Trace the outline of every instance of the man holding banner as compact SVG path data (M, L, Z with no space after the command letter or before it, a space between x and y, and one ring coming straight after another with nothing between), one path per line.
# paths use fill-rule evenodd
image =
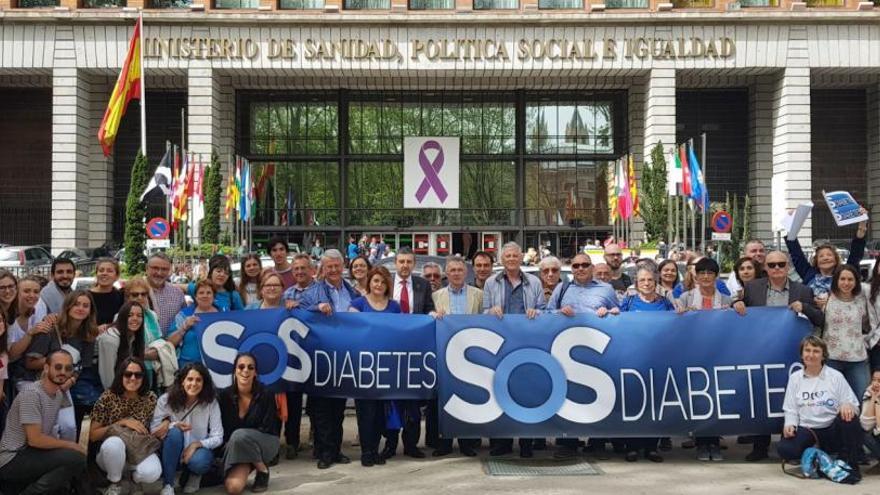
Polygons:
M324 252L321 260L323 281L316 283L300 297L299 307L311 311L317 311L327 315L348 312L352 301L360 295L342 276L343 270L343 256L337 249L329 249ZM350 464L350 459L341 453L344 414L346 402L346 398L310 396L311 407L313 414L312 418L315 429L315 449L318 459L317 468L322 469L329 468L333 463Z
M466 285L465 280L467 272L465 260L459 256L449 256L446 262L446 269L448 285L432 294L437 319L447 315L481 314L482 309L483 291L475 287ZM480 439L472 439L458 438L460 452L465 456L472 457L477 455L476 449L480 443ZM453 438L443 438L438 440L437 449L431 454L435 457L445 456L452 453ZM439 413L436 400L432 400L427 414L436 418ZM439 424L439 419L434 420Z
M396 273L394 277L394 298L400 305L402 314L434 314L434 305L430 283L424 278L412 276L412 270L415 265L415 255L409 248L404 247L399 250L395 258ZM405 455L415 458L424 458L425 454L417 447L421 433L421 401L415 400L399 400L395 401L403 420L403 428L402 435ZM386 443L381 455L386 459L393 457L396 452L400 430L387 430L385 434L386 438ZM432 422L429 416L427 422Z
M504 314L524 314L530 319L534 319L545 307L542 283L536 276L521 271L521 264L523 257L522 248L516 242L508 242L501 248L501 259L504 269L501 273L486 280L484 287L483 312L502 318ZM491 448L490 455L495 456L507 455L513 451L512 439L491 438L490 443ZM520 457L527 458L533 457L533 438L519 438Z
M805 315L815 327L823 328L824 324L824 313L815 306L813 292L808 286L788 280L788 256L780 251L773 251L766 255L765 261L766 279L758 279L745 283L742 299L734 302L733 307L738 314L746 315L746 307L755 306L765 306L788 307L797 313ZM768 458L768 452L771 440L769 435L753 436L753 450L745 457L746 461L755 462Z

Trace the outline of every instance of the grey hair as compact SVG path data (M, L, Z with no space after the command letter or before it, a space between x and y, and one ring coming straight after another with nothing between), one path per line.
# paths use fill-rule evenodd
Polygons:
M309 254L301 252L296 254L293 257L293 261L304 259L308 261L311 266L314 262Z
M323 254L321 258L322 261L326 259L338 260L343 263L344 258L339 250L335 249L327 249Z
M548 256L543 258L542 258L538 265L539 269L543 269L549 266L555 266L561 268L561 262L557 257L553 256Z
M164 252L160 251L156 251L149 256L147 260L147 265L153 259L157 258L171 264L172 262L171 258Z
M502 254L508 250L513 249L514 249L522 253L522 249L520 245L517 243L513 241L509 241L503 245L500 251Z
M467 262L462 256L458 255L451 255L446 258L446 266L448 267L450 263L460 263L465 265L468 263ZM443 273L442 269L441 268L441 273Z
M639 267L636 273L636 278L637 280L640 273L645 272L649 273L652 277L656 284L659 280L659 275L657 271L650 268L651 267L644 266L643 267Z
M441 276L445 275L444 274L444 270L443 267L439 264L435 262L426 262L423 266L422 271L423 273L426 268L436 268L438 269Z

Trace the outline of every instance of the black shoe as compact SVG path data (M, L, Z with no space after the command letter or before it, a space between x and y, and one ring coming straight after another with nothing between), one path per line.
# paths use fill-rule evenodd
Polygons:
M532 446L533 450L537 451L546 450L547 448L547 442L545 438L541 438L533 440L533 444Z
M269 468L270 467L278 465L280 458L280 452L278 452L274 458L268 463Z
M474 457L478 455L475 449L474 449L470 447L460 447L460 451L462 455L469 457Z
M491 449L489 455L494 457L507 455L513 452L512 447L504 446L499 446Z
M577 456L577 449L567 446L557 446L556 450L553 454L553 459L560 460L564 460L571 459Z
M405 449L403 454L409 457L418 459L425 458L426 454L421 450L417 448L412 448L414 449Z
M343 454L339 454L335 459L335 463L342 464L347 464L351 463L351 459Z
M380 455L375 457L374 461L376 465L385 465L387 460Z
M752 444L753 442L753 437L751 436L739 436L737 437L737 441L736 443L741 445L748 444Z
M326 469L332 466L333 463L331 461L321 459L323 460L318 460L317 464L317 468L320 469Z
M660 439L659 444L659 450L662 451L667 452L672 450L673 446L671 440L671 438L667 437L665 437Z
M753 448L751 452L746 455L745 460L748 462L758 462L768 458L768 451L764 449Z
M645 458L651 461L651 462L660 463L664 461L663 457L656 451L647 451L645 454Z
M255 480L252 486L252 492L259 493L267 491L270 476L269 471L263 472L258 471L256 475Z
M285 449L285 458L288 460L292 460L297 458L299 450L298 450L297 446L289 445L287 445Z
M630 451L625 454L625 460L628 462L635 462L639 459L639 455L637 451Z
M451 447L443 447L435 449L432 453L432 457L440 457L448 455L452 453L453 452Z
M531 445L525 446L527 445L523 445L521 446L520 447L520 452L519 456L522 458L531 458L534 456L533 449Z
M384 460L386 460L392 458L396 455L396 451L386 447L380 454L380 458Z
M364 467L373 467L376 463L376 457L372 455L366 455L361 457L361 465Z

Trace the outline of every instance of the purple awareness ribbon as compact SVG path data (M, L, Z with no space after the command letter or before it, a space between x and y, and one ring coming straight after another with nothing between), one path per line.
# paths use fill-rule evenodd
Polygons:
M433 188L441 202L445 202L448 194L438 174L444 164L444 154L441 146L436 140L432 140L424 142L418 154L419 165L425 176L416 192L415 196L419 203L423 201L429 190ZM428 158L425 151L432 149L439 151L437 155L432 163Z

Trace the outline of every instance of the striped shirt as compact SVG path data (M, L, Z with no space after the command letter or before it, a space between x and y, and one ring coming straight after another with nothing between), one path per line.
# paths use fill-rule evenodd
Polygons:
M27 440L24 425L37 424L41 426L41 432L46 435L54 436L55 425L65 394L57 391L52 397L46 392L41 381L37 381L25 387L15 398L8 414L6 425L0 444L0 467L4 466L13 460L17 453L27 447Z
M178 288L166 282L162 288L159 289L151 288L151 296L153 305L158 315L159 325L163 336L167 336L171 325L175 317L185 306L185 300L183 292Z

